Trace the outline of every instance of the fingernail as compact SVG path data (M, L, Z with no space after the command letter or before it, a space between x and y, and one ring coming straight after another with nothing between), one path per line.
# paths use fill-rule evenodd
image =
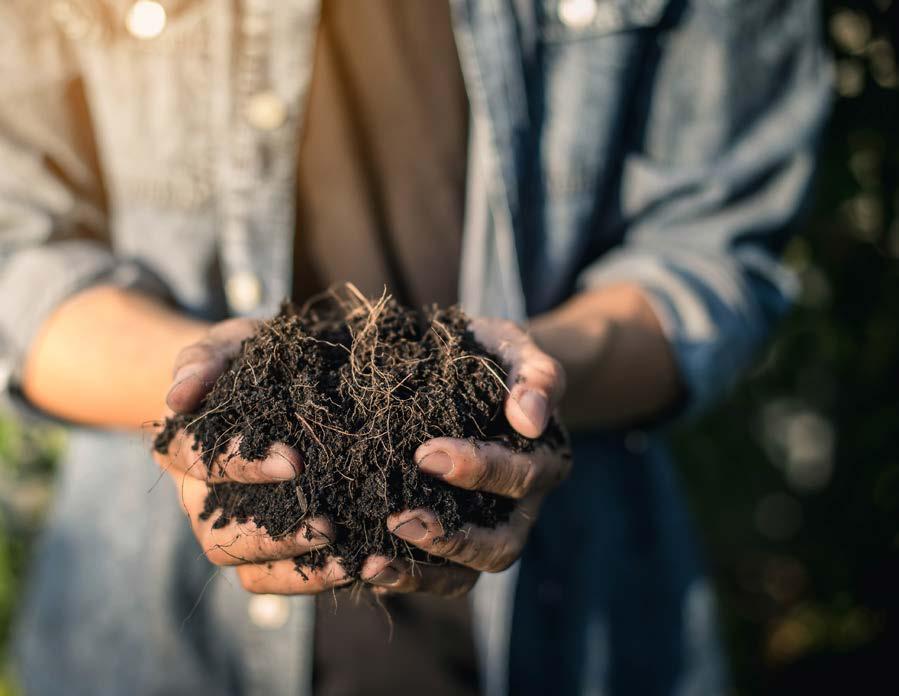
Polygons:
M389 586L394 585L400 580L400 573L392 567L387 566L376 575L367 581L370 583L381 586Z
M441 450L430 453L426 455L418 461L419 467L426 472L435 475L445 475L451 473L454 467L453 459L445 452Z
M291 463L283 457L278 456L265 459L261 465L261 472L267 477L273 480L284 481L296 478L296 471Z
M406 540L415 542L423 540L428 533L428 529L424 522L419 517L414 517L398 525L392 530L394 534Z
M536 427L542 431L546 426L548 418L548 406L546 398L538 392L531 390L526 390L518 397L517 401L520 408L525 417Z

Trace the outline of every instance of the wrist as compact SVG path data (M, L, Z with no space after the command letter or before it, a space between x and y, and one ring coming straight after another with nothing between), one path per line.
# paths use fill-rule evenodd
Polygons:
M66 420L99 426L134 428L161 416L175 356L182 347L202 337L207 330L206 324L183 315L154 297L111 286L96 286L74 295L57 308L44 324L29 350L23 370L22 388L25 395L35 406Z
M616 321L599 313L584 312L569 306L563 307L535 318L528 324L528 331L537 345L545 352L560 362L564 369L570 385L576 384L593 373L601 363L612 341L616 328Z
M635 284L620 284L582 292L552 311L533 320L530 329L535 342L545 351L561 363L567 374L568 390L561 406L568 427L619 427L653 418L677 400L681 392L680 380L672 349L642 289Z

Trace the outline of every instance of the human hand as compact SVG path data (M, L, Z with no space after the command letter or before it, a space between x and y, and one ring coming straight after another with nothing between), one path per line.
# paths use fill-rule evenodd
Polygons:
M208 484L227 481L249 484L277 483L297 478L302 470L302 460L298 453L284 444L273 444L264 460L247 461L239 456L237 439L231 442L225 454L219 457L209 472L194 446L194 438L182 429L172 438L166 454L156 453L157 462L175 483L182 506L205 555L214 565L235 566L242 585L251 592L283 594L314 594L351 582L336 559L329 559L323 568L297 573L295 559L314 549L326 547L333 531L326 519L309 519L290 536L275 540L251 521L243 524L232 521L224 527L216 528L217 515L205 520L200 519L208 492ZM182 349L175 361L173 382L166 398L167 405L175 414L187 414L196 410L217 379L240 350L242 341L256 333L258 322L250 319L233 319L214 325L203 339Z
M478 442L449 438L435 438L421 445L415 453L415 460L424 471L454 486L498 494L515 499L517 504L508 522L492 530L468 525L448 538L433 512L426 509L404 511L388 518L388 528L407 543L450 561L448 565L437 567L382 558L370 559L371 567L380 570L370 581L381 592L402 592L423 591L446 595L464 594L473 586L481 572L499 572L511 566L520 556L545 496L569 475L571 458L567 448L555 449L542 445L531 452L516 452L495 442ZM565 387L565 374L560 364L541 350L520 327L509 321L479 319L472 322L471 328L478 340L501 359L508 373L507 384L509 391L504 410L507 420L518 433L529 438L538 438L546 428Z

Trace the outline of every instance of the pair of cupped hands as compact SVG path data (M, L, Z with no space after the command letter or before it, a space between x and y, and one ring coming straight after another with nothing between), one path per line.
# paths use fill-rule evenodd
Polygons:
M467 440L440 437L425 442L413 453L416 464L426 473L461 488L494 493L517 500L509 521L492 530L469 525L448 537L434 513L426 509L407 510L385 519L386 529L409 544L450 562L442 565L413 564L403 559L370 556L363 565L361 579L379 592L424 592L455 597L470 590L482 572L500 572L514 563L521 554L545 496L569 475L570 455L543 445L528 453L516 453L494 442L472 443ZM295 559L316 548L326 548L333 531L328 519L310 519L293 535L274 540L252 523L233 522L216 530L215 518L200 520L209 483L227 481L249 484L273 483L298 478L303 470L303 454L281 443L273 445L264 460L250 461L238 457L235 441L213 476L209 473L193 447L193 437L182 430L169 445L168 454L156 454L159 465L174 479L182 505L206 557L217 566L236 566L241 585L251 593L314 594L352 583L337 558L331 557L322 569L297 571ZM565 378L560 364L540 349L518 325L505 320L475 319L470 326L477 339L504 362L509 392L503 410L510 425L524 437L537 438L542 434L564 390ZM243 340L255 334L259 322L241 317L213 325L204 339L183 349L175 361L173 382L165 399L174 413L192 413L238 353Z

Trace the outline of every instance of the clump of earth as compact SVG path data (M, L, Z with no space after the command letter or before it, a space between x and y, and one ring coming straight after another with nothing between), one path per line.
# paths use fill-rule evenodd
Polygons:
M469 318L457 307L430 306L418 311L403 307L389 296L370 301L350 287L299 307L286 303L278 315L262 324L214 385L196 412L167 419L153 446L163 453L181 427L193 435L199 461L211 472L221 473L235 437L239 456L247 460L264 459L273 443L284 443L300 452L304 466L297 480L270 484L210 483L202 519L216 517L215 527L252 521L275 540L296 532L308 518L325 517L331 522L334 537L326 548L296 559L297 569L322 567L328 555L337 557L350 577L358 577L364 560L371 555L412 559L410 548L387 529L386 516L407 509L428 508L434 511L448 536L469 524L492 528L508 520L515 501L494 494L458 489L422 472L412 459L416 448L430 438L445 437L500 441L515 451L529 451L542 442L557 447L564 436L554 420L540 440L528 440L513 430L502 413L508 391L501 361L478 342L469 329Z

